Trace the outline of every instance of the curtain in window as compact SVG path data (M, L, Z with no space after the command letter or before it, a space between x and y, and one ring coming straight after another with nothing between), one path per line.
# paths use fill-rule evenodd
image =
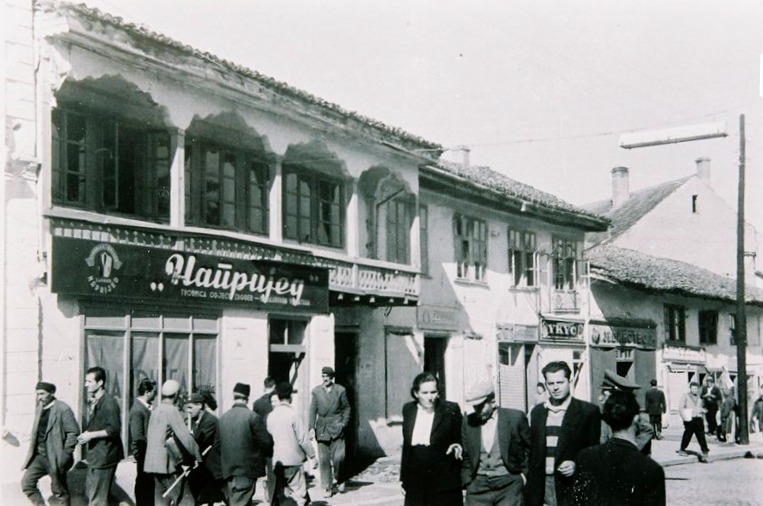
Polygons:
M158 382L159 372L159 335L155 333L136 333L131 334L131 366L130 370L131 378L131 385L130 392L133 397L137 396L137 389L141 379L148 378Z
M120 404L125 385L122 360L124 355L124 333L115 333L97 332L91 331L86 335L87 359L86 368L97 366L102 367L106 372L106 382L105 387L107 393L117 399Z
M163 381L170 379L174 379L180 383L181 397L189 392L188 362L189 358L189 338L187 334L165 334L164 339L164 376Z
M214 336L208 337L203 337L195 336L193 346L193 390L200 390L215 391L217 369L216 368L217 363L216 348L216 340Z

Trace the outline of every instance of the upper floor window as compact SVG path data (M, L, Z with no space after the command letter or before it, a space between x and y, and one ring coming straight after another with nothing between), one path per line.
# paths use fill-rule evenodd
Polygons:
M429 274L428 241L428 207L425 205L420 205L419 208L420 243L420 252L421 274Z
M717 311L709 310L699 311L698 317L699 337L700 344L717 344L717 335L718 313Z
M664 307L665 324L665 341L676 341L685 342L685 321L686 315L684 306L670 305L666 304Z
M536 264L535 260L536 236L533 232L525 232L508 229L508 270L510 274L513 285L517 287L531 287L536 286Z
M478 281L485 281L487 258L487 225L485 221L460 215L454 215L454 224L455 254L457 273L457 278Z
M582 273L582 246L576 241L560 238L553 238L552 242L553 250L553 264L554 286L556 290L573 290L577 283L578 278Z
M345 189L342 180L317 172L305 170L296 166L284 166L283 175L284 179L283 190L283 233L285 238L318 245L339 248L344 247L345 225Z
M52 200L53 204L84 208L103 213L126 215L159 222L168 222L170 211L170 158L169 133L165 130L151 128L142 123L81 110L59 108L52 111Z
M737 323L736 320L736 313L729 313L729 323L730 341L730 345L735 346L737 345L736 332Z

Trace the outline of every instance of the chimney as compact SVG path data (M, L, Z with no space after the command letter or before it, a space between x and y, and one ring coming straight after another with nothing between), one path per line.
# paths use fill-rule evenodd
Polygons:
M696 160L696 171L698 178L709 183L710 183L711 175L711 159L708 157L702 157L697 159Z
M616 167L611 170L612 176L612 208L615 209L620 207L629 199L629 169L626 167Z
M440 159L452 163L461 164L463 168L469 168L470 164L470 147L465 145L458 145L447 149L441 154Z

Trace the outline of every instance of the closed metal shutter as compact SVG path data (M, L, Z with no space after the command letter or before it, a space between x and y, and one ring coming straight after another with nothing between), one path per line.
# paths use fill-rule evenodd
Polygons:
M672 372L668 371L668 382L666 395L668 403L668 409L673 412L678 412L678 407L683 395L689 390L689 380L687 372Z
M525 404L526 394L525 362L523 345L519 344L499 343L499 363L498 367L499 393L499 406L518 409L525 411L527 408Z

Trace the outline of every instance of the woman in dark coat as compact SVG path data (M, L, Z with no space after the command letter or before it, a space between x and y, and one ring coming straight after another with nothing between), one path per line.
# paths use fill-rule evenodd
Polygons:
M462 448L461 443L462 414L458 404L439 399L439 386L437 378L431 373L425 372L415 376L411 390L411 394L415 401L405 404L403 408L403 443L401 465L401 479L405 497L405 506L450 506L463 504L460 477Z

